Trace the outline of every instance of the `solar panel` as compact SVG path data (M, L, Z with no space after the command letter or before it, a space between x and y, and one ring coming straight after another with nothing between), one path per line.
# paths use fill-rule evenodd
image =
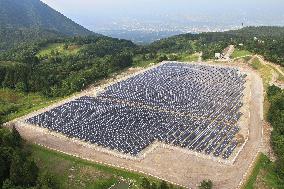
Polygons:
M99 145L108 149L135 156L152 144L155 140L187 149L216 156L220 156L225 159L230 157L238 143L233 139L240 129L236 124L241 116L239 110L242 105L242 99L245 80L245 76L240 74L237 69L192 64L172 63L167 63L138 75L112 85L96 97L85 96L28 119L27 118L26 122L46 128L53 131L61 133L69 137Z

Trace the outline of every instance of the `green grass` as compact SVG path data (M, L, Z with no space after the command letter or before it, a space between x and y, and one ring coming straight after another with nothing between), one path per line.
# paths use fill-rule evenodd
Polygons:
M37 145L32 145L32 156L40 168L40 170L46 170L54 174L58 181L61 188L83 188L106 189L110 187L110 186L119 182L121 178L133 182L131 188L136 188L141 185L142 178L145 177L151 182L160 183L157 179L143 175L138 173L130 172L125 170L103 165L87 161L74 157L61 153L46 149ZM125 186L122 187L125 188Z
M16 118L27 114L33 111L40 109L49 105L54 102L55 99L49 99L37 93L23 93L10 89L0 89L0 114L2 121L6 122Z
M281 185L280 181L276 174L275 175L274 167L274 163L270 161L268 157L261 153L258 158L257 160L250 176L246 183L244 184L243 189L248 189L267 188L271 188L278 189L283 188L283 185Z
M246 50L241 50L235 49L235 50L231 56L233 58L238 58L246 56L248 56L252 55L252 53Z
M282 66L280 66L281 71L284 72L284 67Z
M121 182L117 184L110 189L128 189L129 188L129 184L125 182Z
M23 63L16 62L10 61L0 61L0 66L13 67L15 67L17 65L26 65Z
M194 62L198 61L199 56L196 54L186 54L184 53L180 55L179 61Z
M259 175L260 170L263 165L263 163L265 159L264 155L262 153L258 158L256 162L253 170L249 178L243 188L244 189L253 189L253 186L256 181L257 177L258 173Z
M251 63L251 65L254 69L259 70L262 68L263 68L263 66L261 62L260 62L258 58L254 58Z
M191 62L195 62L198 61L199 56L196 54L189 54L185 53L177 54L168 54L160 53L156 56L159 56L166 55L168 58L175 57L177 61ZM142 56L140 55L138 55L133 58L133 67L141 67L145 68L151 65L159 63L160 62L156 59L154 59L144 60Z
M277 80L281 82L284 82L284 76L275 69L275 70L278 74L278 76Z
M37 55L39 57L46 57L52 56L52 52L54 53L58 53L60 55L72 55L77 53L80 49L80 47L76 45L70 45L66 48L68 49L64 49L64 44L62 43L51 43L53 44L49 44L45 47L41 49Z
M266 92L268 88L269 85L270 87L270 81L272 80L272 76L274 71L269 65L262 64L258 58L254 58L249 61L248 60L249 65L259 73L262 79L263 83L263 85ZM269 110L270 104L268 100L267 95L265 95L264 98L264 115L266 118Z
M155 64L156 62L156 60L154 59L144 60L142 56L140 55L138 55L134 57L133 60L133 67L140 67L145 68L152 64Z
M137 62L134 61L133 67L140 67L145 68L149 66L149 65L156 64L155 60L142 60L144 61L140 60L142 61L135 61Z
M272 78L273 72L274 72L272 68L268 65L266 65L262 64L258 58L254 58L254 60L253 58L250 64L251 67L259 72L263 80L263 83L266 90L269 85Z
M281 82L284 82L284 77L274 66L270 65L269 66L270 68L274 70L277 74L278 75L277 80ZM282 72L281 68L280 66L280 69Z

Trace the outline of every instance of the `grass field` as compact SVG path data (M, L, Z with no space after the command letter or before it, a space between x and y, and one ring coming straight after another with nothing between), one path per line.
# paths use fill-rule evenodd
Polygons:
M282 66L280 66L281 71L284 72L284 67Z
M251 63L251 65L254 69L259 70L262 68L263 68L264 64L263 66L262 64L258 58L254 58Z
M77 53L80 49L80 47L76 45L69 45L64 48L64 44L62 43L52 43L54 44L49 44L45 47L41 49L37 56L40 57L50 56L54 54L65 55L72 55Z
M169 59L169 61L171 57L175 57L176 62L177 61L190 62L194 62L198 61L199 56L197 55L199 54L193 54L181 53L179 54L158 54L158 56L166 55ZM159 60L152 58L154 59L144 60L141 55L140 55L133 57L133 66L136 67L144 67L144 68L149 66L150 65L159 63L161 61L157 61Z
M284 82L284 77L274 66L270 65L269 66L270 68L274 70L277 74L278 76L277 80L281 82ZM280 66L281 72L282 70Z
M198 61L199 56L196 54L184 54L186 53L180 55L179 61L194 62Z
M273 73L273 69L268 65L262 64L258 58L253 58L251 61L250 65L251 67L259 72L263 80L265 89L267 89L272 78Z
M16 118L27 114L33 111L47 106L52 103L54 99L50 99L46 98L39 94L35 93L24 93L18 92L14 90L8 89L0 89L0 116L3 122L6 122Z
M129 184L126 182L122 182L124 181L120 182L116 184L112 187L110 188L113 189L125 189L129 188Z
M133 68L134 67L140 67L145 68L149 66L150 64L154 64L156 62L153 60L142 60L136 59L134 58Z
M248 51L244 50L240 50L236 49L235 50L231 56L233 58L238 58L246 56L252 55L252 53Z
M270 188L279 189L283 188L283 184L282 187L277 176L274 171L274 163L270 161L268 157L263 154L260 154L256 162L253 170L250 176L250 177L245 184L243 188L244 189L251 189L266 188Z
M41 171L46 171L50 172L55 175L60 186L60 188L68 188L77 189L83 188L102 189L106 189L115 184L119 184L115 188L124 189L128 188L126 183L130 183L130 188L141 188L141 183L143 178L147 178L150 182L159 185L160 182L157 179L140 174L126 171L126 170L119 169L87 161L57 152L46 149L36 145L32 145L32 155L39 167ZM173 189L179 187L168 185Z

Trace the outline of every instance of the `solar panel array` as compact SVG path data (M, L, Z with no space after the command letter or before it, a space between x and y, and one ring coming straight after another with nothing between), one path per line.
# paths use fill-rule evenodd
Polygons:
M135 156L156 140L166 143L202 153L209 154L226 159L232 154L238 143L235 139L235 135L239 132L238 121L241 116L239 110L242 105L242 100L245 81L245 75L240 74L237 69L190 64L174 63L167 63L133 77L110 86L102 93L96 97L91 97L85 96L33 117L26 120L29 123L37 125L63 134L69 137L73 137L85 141L127 154Z

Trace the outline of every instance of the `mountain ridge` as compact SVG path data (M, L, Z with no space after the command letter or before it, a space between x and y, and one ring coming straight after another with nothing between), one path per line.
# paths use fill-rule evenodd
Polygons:
M53 9L46 4L39 0L0 0L0 23L1 27L26 28L37 27L45 29L53 30L67 35L89 35L93 33L82 26L76 23L61 13ZM15 11L18 14L14 14Z
M26 42L35 41L41 39L47 39L59 37L70 36L78 36L99 35L91 31L76 23L61 13L53 9L46 4L39 0L0 0L0 50L5 50L16 46L21 43Z

